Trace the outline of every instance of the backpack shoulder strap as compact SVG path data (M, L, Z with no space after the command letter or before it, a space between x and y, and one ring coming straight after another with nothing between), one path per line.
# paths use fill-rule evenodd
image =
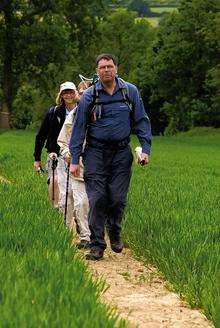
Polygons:
M49 120L50 128L53 124L54 118L56 110L57 110L58 106L57 105L55 106L50 107L49 112Z
M50 107L49 111L50 119L51 120L52 120L56 110L58 106L54 106Z
M92 96L92 101L90 107L90 114L93 115L98 116L99 119L101 116L102 109L102 105L99 100L99 92L96 88L94 83L93 87Z
M133 112L133 105L131 100L129 96L129 90L128 86L124 80L120 78L118 79L123 82L125 85L125 87L121 89L122 94L124 101L128 106L131 112L132 110Z
M95 86L95 83L93 86L92 97L92 99L91 108L95 108L94 107L97 103L99 99L99 93Z

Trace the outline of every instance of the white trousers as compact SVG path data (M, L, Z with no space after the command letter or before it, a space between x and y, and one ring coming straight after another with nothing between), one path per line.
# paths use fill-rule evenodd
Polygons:
M69 228L73 228L76 219L79 230L79 236L80 240L85 240L90 241L90 232L88 224L88 215L89 207L88 200L85 188L85 184L84 181L80 181L73 179L70 174L69 183L67 205L67 214L66 223ZM57 169L58 179L58 183L60 192L59 207L64 214L65 208L66 198L67 176L67 165L65 161L61 158L59 158L58 163Z
M57 175L59 190L59 208L64 214L65 212L66 197L67 181L67 165L63 159L59 157L58 160L57 171ZM73 211L74 211L72 199L72 193L70 179L69 180L68 196L67 201L67 211L66 224L68 227L72 227L73 222Z
M78 225L79 229L79 234L80 240L85 240L90 241L90 230L88 224L88 219L89 205L87 196L85 188L85 184L84 181L74 180L76 179L71 178L71 185L73 198L74 208L74 216Z

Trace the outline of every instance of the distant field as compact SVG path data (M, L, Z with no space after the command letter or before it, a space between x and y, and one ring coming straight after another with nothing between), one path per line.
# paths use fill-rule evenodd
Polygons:
M152 25L150 26L157 27L159 23L159 19L161 18L158 17L146 17L147 21Z
M170 13L178 10L176 9L178 8L172 7L150 7L150 8L152 12L152 13L156 13L160 14L165 13ZM146 18L150 24L154 27L157 27L159 23L160 17L148 17Z
M177 7L180 3L180 0L173 1L171 0L172 1L168 0L160 0L158 1L149 1L149 6L153 7L156 6L162 6L169 7L173 6Z
M161 13L170 12L177 11L178 9L174 7L150 7L151 11L155 13Z

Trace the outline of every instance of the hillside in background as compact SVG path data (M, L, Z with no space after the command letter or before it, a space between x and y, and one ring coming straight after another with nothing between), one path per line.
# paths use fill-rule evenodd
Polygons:
M148 7L154 6L159 7L163 6L168 7L176 7L180 4L180 0L140 0L117 0L113 1L107 0L103 0L103 3L108 6L113 7L127 7L127 8L132 4L137 6L140 2L144 4Z
M137 12L139 17L146 17L150 20L149 21L152 26L157 27L159 22L159 20L164 14L177 10L180 0L164 0L159 1L139 0L116 0L114 1L104 0L104 4L110 8L110 9L115 10L118 8L124 8Z

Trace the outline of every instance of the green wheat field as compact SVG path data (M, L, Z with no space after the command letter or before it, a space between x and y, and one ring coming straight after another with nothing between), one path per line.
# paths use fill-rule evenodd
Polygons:
M33 159L34 133L26 131L2 131L0 133L0 176L8 180L0 180L0 326L12 327L116 327L127 327L123 320L119 321L115 311L100 303L99 296L105 287L103 280L93 281L84 261L76 255L76 250L71 244L71 233L64 227L62 216L50 206L47 196L46 175L39 175L33 172ZM220 327L220 188L220 130L201 129L173 137L154 137L151 164L147 167L141 167L133 163L133 173L123 229L123 238L136 255L146 262L155 264L169 283L169 287L176 291L193 307L201 308L209 319L213 320L216 327ZM136 138L132 139L132 148L138 145Z

